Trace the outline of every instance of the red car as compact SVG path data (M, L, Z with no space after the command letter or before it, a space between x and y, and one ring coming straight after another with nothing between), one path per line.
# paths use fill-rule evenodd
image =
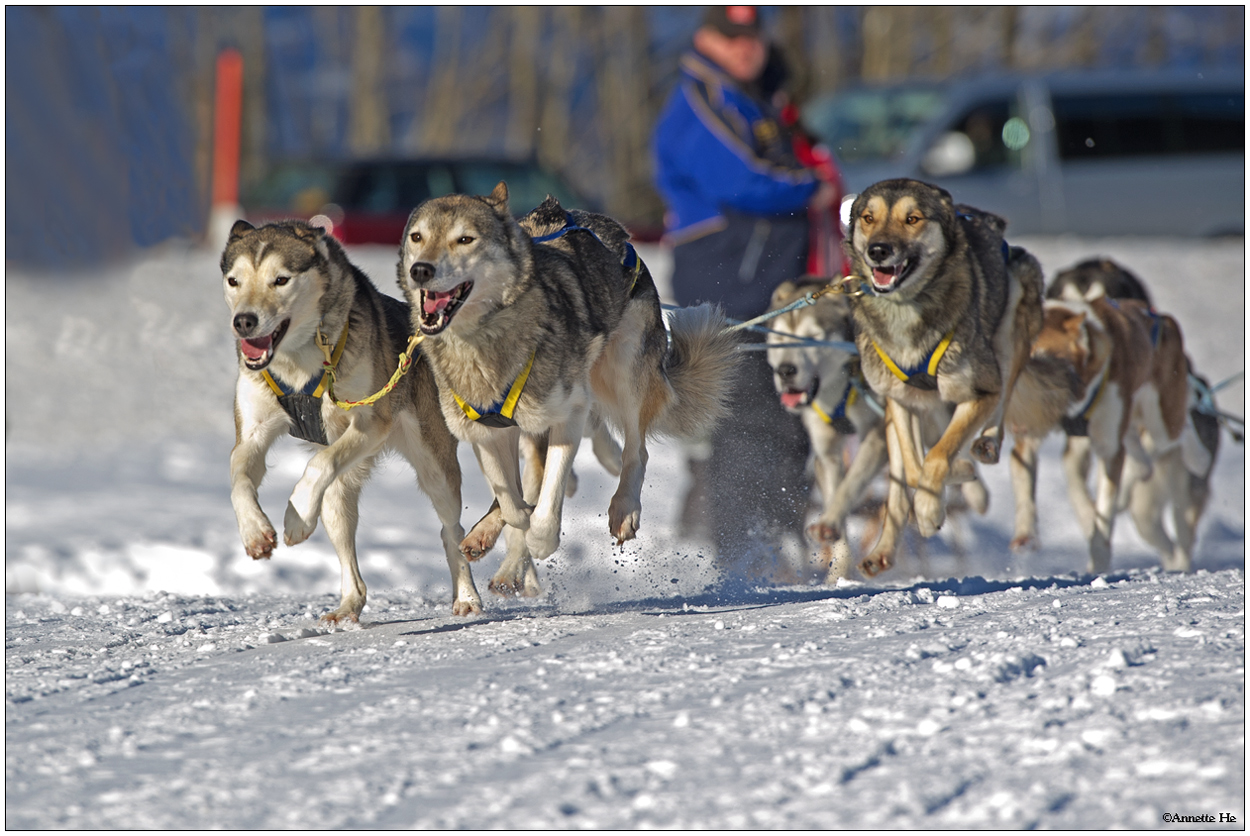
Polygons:
M574 191L563 179L533 163L490 159L383 159L345 162L291 161L279 164L258 186L245 194L243 202L247 216L255 222L295 217L307 219L320 215L329 220L333 234L345 244L373 244L398 245L411 210L426 199L453 193L488 194L500 180L508 182L510 203L517 215L529 211L551 193L567 207L596 211L596 207Z

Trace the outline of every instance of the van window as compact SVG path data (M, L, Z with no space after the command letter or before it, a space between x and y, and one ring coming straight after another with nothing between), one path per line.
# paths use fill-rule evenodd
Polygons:
M1241 153L1244 149L1244 99L1240 92L1198 94L1148 93L1055 96L1053 104L1060 158L1066 160L1130 156L1143 156L1233 152Z
M988 171L1021 165L1021 151L1029 142L1029 132L1026 122L1014 114L1013 100L1004 98L980 102L963 113L929 148L922 162L923 169L932 176L946 176Z

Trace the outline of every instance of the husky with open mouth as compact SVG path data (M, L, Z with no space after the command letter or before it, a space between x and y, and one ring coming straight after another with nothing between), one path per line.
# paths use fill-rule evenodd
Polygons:
M489 196L452 195L423 202L410 216L400 250L398 280L412 306L413 326L426 336L424 347L439 384L443 412L454 435L473 444L506 526L508 553L490 588L501 594L537 595L541 591L530 558L545 559L558 548L566 481L587 421L604 420L622 436L620 482L608 510L608 531L618 543L634 538L639 527L647 436L695 437L707 431L724 412L736 342L724 329L724 316L708 306L679 310L670 318L671 346L666 335L655 285L620 224L602 215L566 210L551 198L518 222L509 211L507 186L501 182ZM545 445L540 467L527 467L523 482L518 459L523 438L532 452ZM472 536L462 546L467 555L480 556L489 545Z
M974 478L975 469L969 455L984 463L997 463L1003 439L1004 409L1042 323L1042 271L1036 259L1020 247L1009 247L1004 240L1005 220L967 206L956 206L947 191L910 179L880 181L857 196L851 208L847 248L860 282L852 304L863 371L872 388L887 399L886 435L891 476L887 518L878 544L860 565L868 575L891 567L898 534L911 508L922 536L932 536L944 522L945 485ZM911 416L954 409L940 438L922 458L920 439ZM909 504L907 485L916 490Z
M246 551L254 559L269 558L277 544L277 534L258 502L257 491L266 471L266 453L285 431L318 446L291 496L284 518L284 540L288 547L307 540L321 518L343 569L341 605L323 618L328 621L356 621L366 602L366 589L357 564L355 541L358 496L380 452L395 449L413 465L420 487L433 501L452 578L454 614L480 613L480 602L468 564L460 551L460 474L455 439L447 429L430 366L418 356L391 392L372 403L345 409L336 404L365 399L387 386L409 341L410 316L407 304L382 294L347 258L341 246L321 229L296 220L259 227L240 220L234 225L221 259L223 284L240 361L234 408L237 441L231 456L231 496Z

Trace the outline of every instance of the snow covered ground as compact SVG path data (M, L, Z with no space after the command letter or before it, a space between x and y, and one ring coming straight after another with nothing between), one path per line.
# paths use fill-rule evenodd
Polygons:
M566 504L563 548L539 569L549 594L535 601L504 601L484 593L498 554L474 567L487 607L482 617L454 619L435 517L404 465L388 461L363 493L359 547L370 599L362 630L327 633L316 618L337 602L337 562L323 532L258 564L244 557L229 502L226 462L233 439L229 405L235 364L214 255L170 245L129 266L81 276L6 275L6 827L341 827L1171 827L1164 814L1244 822L1244 451L1225 435L1192 576L1165 575L1126 518L1116 528L1114 574L1094 579L1058 473L1059 438L1045 446L1039 495L1042 549L1021 557L1008 552L1012 506L1006 467L988 468L990 514L959 519L877 581L837 586L773 586L718 576L705 547L680 539L672 520L686 482L680 449L657 444L649 469L640 539L614 549L603 516L614 485L583 449L578 494ZM1147 280L1160 308L1179 317L1194 364L1214 382L1245 366L1244 248L1242 241L1022 239L1050 273L1089 255L1111 255ZM275 450L261 502L276 519L307 458L306 447L286 440ZM361 247L352 254L384 291L394 292L393 250ZM470 453L462 449L467 524L490 500ZM1244 413L1240 384L1219 395L1226 410ZM642 253L659 273L663 257Z

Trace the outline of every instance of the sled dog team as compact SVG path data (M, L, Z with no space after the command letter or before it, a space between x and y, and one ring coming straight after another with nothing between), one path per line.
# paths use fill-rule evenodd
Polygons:
M240 364L234 407L236 443L231 456L231 496L245 549L255 559L268 558L278 535L256 499L270 445L286 431L318 446L284 510L283 541L290 546L308 539L320 518L341 562L341 604L324 619L355 621L367 600L355 553L358 497L379 454L394 450L410 462L440 521L456 616L482 611L469 566L504 536L506 554L489 587L499 595L540 595L536 564L559 547L563 501L577 486L571 463L583 437L590 437L599 462L620 481L608 509L608 531L618 543L634 538L641 524L648 437L703 437L726 413L738 345L719 309L705 305L671 311L666 324L652 277L620 224L604 215L566 209L551 197L517 221L502 182L487 196L452 195L426 201L412 211L399 250L398 281L408 304L382 294L323 230L300 221L234 225L220 262ZM1003 240L1006 222L918 181L894 180L875 184L853 202L847 243L855 274L830 285L826 279L784 283L773 296L774 310L815 293L819 299L770 321L769 356L782 404L799 415L811 438L823 507L807 536L832 554L830 580L848 570L846 519L884 466L889 480L880 538L858 567L869 576L892 567L902 531L911 519L926 538L944 524L946 486L959 485L970 508L983 513L989 499L976 465L997 463L1011 430L1010 466L1017 507L1013 549L1036 541L1034 493L1039 442L1054 429L1069 433L1063 464L1076 513L1089 539L1091 571L1108 572L1113 519L1125 507L1169 569L1187 570L1220 433L1213 419L1195 410L1180 332L1173 318L1154 312L1141 282L1111 262L1088 262L1058 276L1043 302L1043 276L1036 258ZM470 442L496 502L466 535L462 527L457 441ZM1176 542L1163 530L1162 515L1172 507ZM843 450L848 436L860 436L849 468ZM1086 489L1092 454L1097 474L1095 498ZM799 341L842 342L841 348Z

